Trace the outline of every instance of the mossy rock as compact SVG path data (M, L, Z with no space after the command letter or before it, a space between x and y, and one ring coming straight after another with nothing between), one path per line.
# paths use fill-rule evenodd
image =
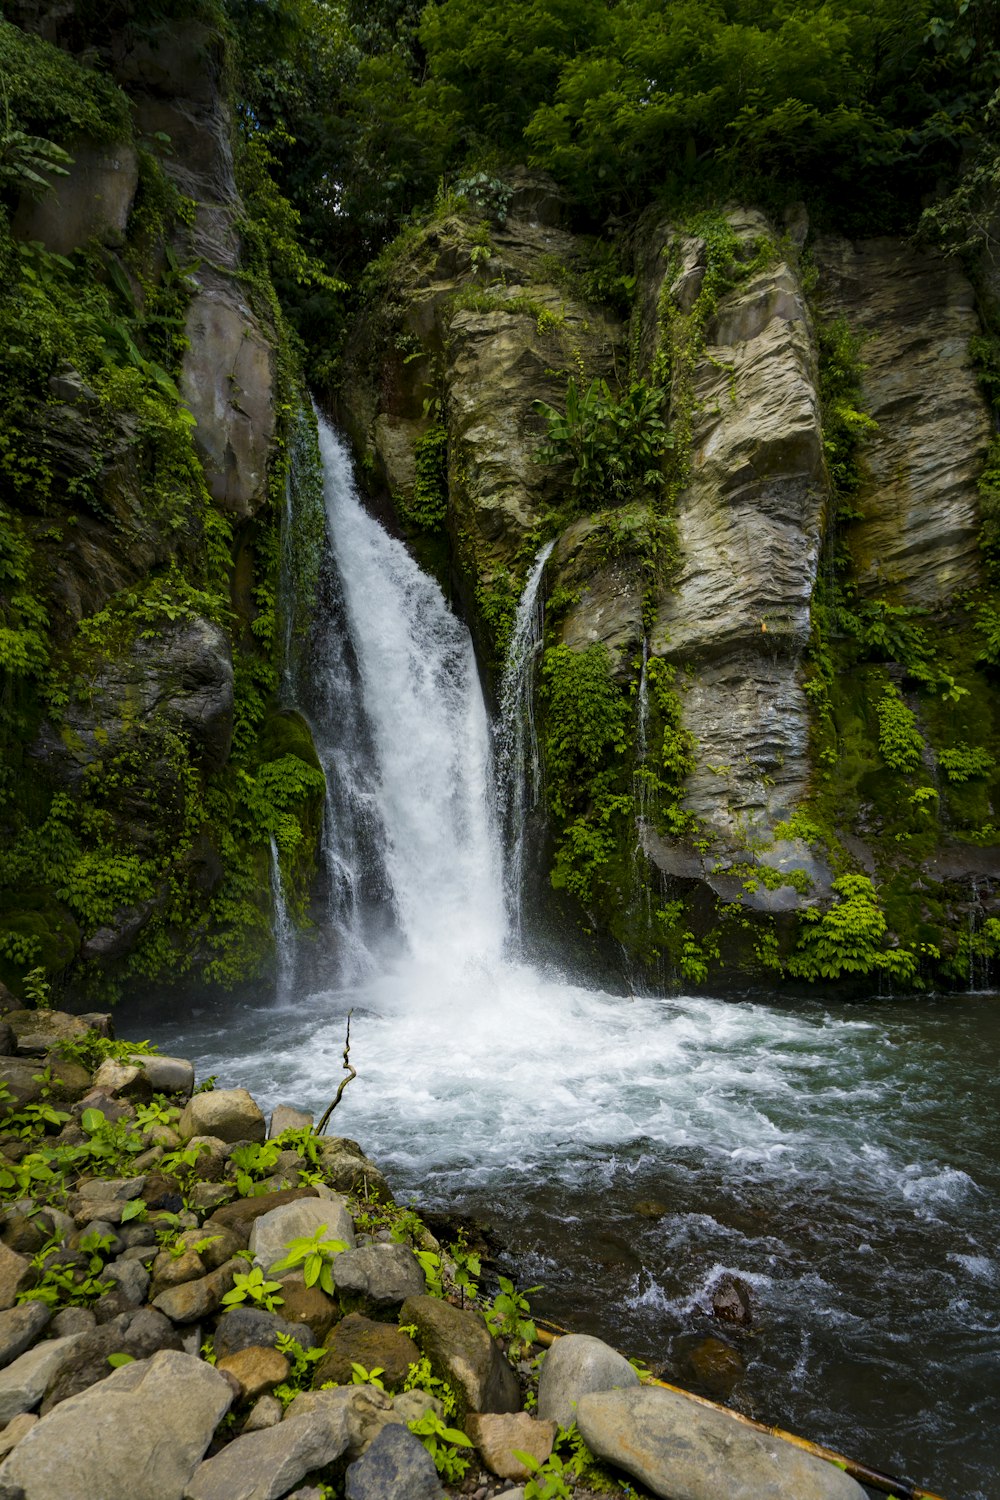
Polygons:
M276 760L286 755L293 755L315 769L322 771L322 767L309 725L302 715L292 710L280 710L269 715L262 728L258 742L260 763Z
M39 966L48 975L60 974L78 954L82 939L80 930L70 911L42 887L17 893L9 891L0 893L0 980L20 994L24 973Z

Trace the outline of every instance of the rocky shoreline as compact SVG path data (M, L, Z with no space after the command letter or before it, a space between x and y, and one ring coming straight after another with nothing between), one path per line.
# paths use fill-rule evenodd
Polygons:
M505 1280L491 1303L478 1296L479 1260L460 1235L452 1245L440 1244L412 1210L397 1206L382 1172L351 1139L315 1135L310 1117L289 1106L275 1109L269 1123L245 1089L196 1089L192 1063L114 1039L110 1017L24 1009L0 995L0 1191L0 1500L433 1500L506 1494L513 1500L626 1492L675 1500L857 1500L865 1491L839 1467L643 1378L623 1356L595 1338L570 1334L543 1348L522 1296Z

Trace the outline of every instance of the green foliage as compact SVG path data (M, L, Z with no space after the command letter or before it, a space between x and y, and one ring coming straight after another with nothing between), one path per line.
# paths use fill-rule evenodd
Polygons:
M0 21L0 74L8 132L12 118L22 131L68 144L81 136L100 143L129 142L132 137L131 111L127 97L108 76L81 64L69 53L5 21Z
M346 1242L326 1236L327 1225L322 1224L313 1235L294 1238L288 1244L288 1254L271 1269L276 1271L293 1269L301 1265L306 1287L317 1285L330 1296L335 1291L332 1268L335 1255L347 1249Z
M407 500L399 496L398 503L402 519L409 525L423 531L436 531L442 526L446 517L448 500L447 469L448 439L444 427L438 424L430 428L414 445L414 460L415 476L412 497Z
M883 945L887 935L887 924L870 878L859 874L847 874L834 881L832 889L840 899L822 914L813 907L802 912L802 928L796 952L788 959L787 970L792 976L810 980L838 978L846 974L865 975L881 971L904 982L914 979L918 965L918 956L911 949L886 949Z
M623 504L662 484L661 459L673 442L662 418L665 391L636 380L617 398L603 379L593 381L582 394L571 376L567 386L565 415L540 399L533 403L533 409L547 421L548 440L537 452L538 461L552 463L567 458L572 464L571 488L576 502L584 509L598 509L609 504Z
M500 1289L495 1299L484 1308L486 1320L493 1334L508 1341L512 1353L517 1357L523 1357L537 1337L536 1327L530 1316L529 1297L540 1290L540 1286L531 1287L520 1293L509 1278L498 1276L498 1283Z
M424 1354L420 1360L410 1364L404 1383L404 1390L422 1390L441 1402L445 1417L456 1415L458 1406L456 1394L448 1382L436 1376L433 1372L429 1358Z
M937 761L950 783L961 784L973 778L987 776L996 768L996 759L983 747L962 743L953 747L940 749L937 753Z
M282 1282L266 1279L261 1268L255 1265L246 1273L234 1272L234 1287L222 1297L222 1306L231 1307L249 1303L273 1313L284 1300L279 1294Z
M905 773L914 770L920 763L924 748L924 742L917 728L915 714L905 706L897 690L890 683L885 689L876 706L878 721L878 741L880 753L892 770Z
M89 1306L113 1287L114 1282L102 1280L101 1277L112 1241L111 1236L101 1236L96 1232L91 1232L80 1239L79 1251L85 1258L84 1264L48 1264L50 1258L63 1249L62 1241L58 1237L48 1243L32 1259L32 1264L39 1273L39 1280L32 1289L18 1294L17 1301L21 1303L37 1300L46 1304L54 1310L66 1306Z
M306 1348L289 1334L277 1333L276 1346L289 1362L290 1368L287 1378L273 1389L272 1393L286 1408L295 1397L310 1388L315 1365L323 1358L327 1351L321 1347Z
M282 1148L275 1140L264 1143L251 1143L235 1147L229 1157L236 1170L236 1183L237 1191L241 1197L250 1197L263 1190L259 1184L273 1172Z
M424 1416L411 1420L408 1424L409 1430L419 1438L431 1456L438 1472L448 1484L459 1483L468 1471L470 1460L454 1450L459 1447L473 1448L471 1440L460 1430L447 1427L433 1411L429 1410Z
M563 818L586 797L586 788L602 771L612 757L625 754L628 742L629 712L627 701L612 679L607 648L598 644L578 653L563 644L546 649L542 662L540 694L545 708L545 759L549 803L556 815Z
M858 401L864 366L862 358L864 338L852 330L845 319L838 318L828 321L820 320L817 330L820 362L820 398L824 448L830 481L841 512L851 514L850 502L860 486L860 448L864 438L878 430L874 420L858 408Z

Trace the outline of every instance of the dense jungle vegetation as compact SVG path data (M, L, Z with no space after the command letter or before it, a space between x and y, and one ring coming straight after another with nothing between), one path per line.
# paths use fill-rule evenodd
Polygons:
M61 975L82 941L136 901L154 911L128 961L130 974L159 979L197 964L213 979L231 984L260 964L269 940L265 900L267 843L276 840L299 914L305 911L322 782L302 726L275 712L279 644L275 608L284 495L307 389L335 394L344 335L400 237L414 234L439 205L460 200L502 221L513 166L545 171L563 188L573 226L604 240L596 292L610 302L628 294L628 233L651 203L687 216L730 198L777 210L801 198L814 224L850 233L918 233L974 267L996 254L1000 156L1000 5L997 0L725 0L499 0L485 11L470 0L157 0L79 0L58 18L58 46L31 34L47 7L16 0L0 25L0 522L0 825L0 978L41 992ZM250 304L277 347L275 452L265 510L238 527L208 497L178 386L192 269L177 252L196 209L170 176L171 140L137 133L126 80L116 77L123 44L194 25L219 44L221 86L236 124L235 165L241 200L242 278ZM228 765L207 770L170 727L153 744L133 733L72 796L46 782L24 752L47 717L67 743L66 704L92 690L99 663L165 625L201 618L229 631L235 650L235 742ZM56 255L17 239L17 208L65 172L79 140L136 146L140 181L124 244ZM98 457L102 447L139 471L147 509L124 528L151 557L150 576L71 627L53 613L45 559L81 521L124 525L121 498ZM149 764L169 791L152 845L134 848L122 812L153 801ZM45 418L71 399L86 415L71 463ZM981 350L984 383L998 396L996 340L987 336ZM902 715L888 694L880 710L888 735ZM432 478L443 465L440 443L423 455ZM996 521L986 514L985 546L996 551Z

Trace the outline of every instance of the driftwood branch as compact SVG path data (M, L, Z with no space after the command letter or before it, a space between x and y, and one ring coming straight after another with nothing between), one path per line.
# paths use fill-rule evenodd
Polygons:
M331 1115L339 1103L346 1087L357 1075L355 1069L349 1060L350 1044L350 1022L353 1011L353 1007L348 1013L347 1020L345 1044L343 1055L343 1066L348 1075L341 1081L335 1096L322 1117L315 1129L315 1134L320 1135L324 1134Z

